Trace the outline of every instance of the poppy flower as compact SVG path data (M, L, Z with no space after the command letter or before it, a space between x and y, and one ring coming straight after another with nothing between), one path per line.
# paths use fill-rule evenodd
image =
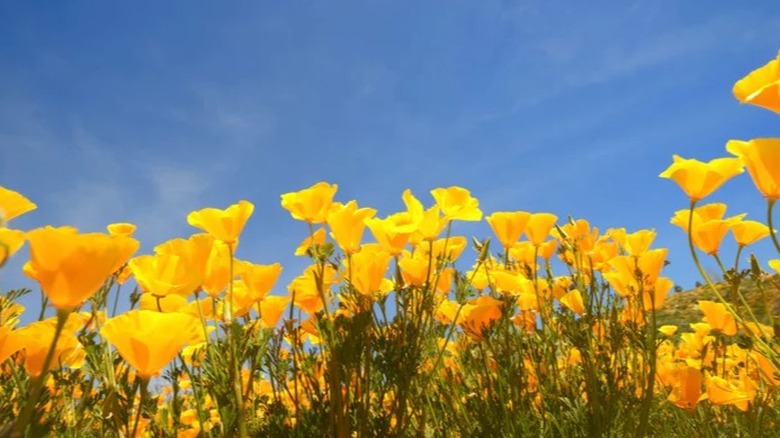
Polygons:
M754 70L744 77L737 81L733 87L733 94L740 102L755 105L775 112L780 114L780 51L778 51L777 58L770 61L765 65Z
M281 195L281 204L284 209L288 210L294 219L301 220L314 224L324 223L327 219L335 195L338 189L338 185L324 182L319 182L306 189Z
M531 213L522 211L516 211L514 212L496 212L486 217L486 221L488 222L497 238L502 244L506 251L517 242L525 229L527 223L531 217Z
M30 244L30 267L26 272L32 275L39 283L52 304L59 309L72 309L79 306L96 292L104 283L124 262L123 257L129 256L126 249L111 236L99 233L79 234L75 228L69 227L55 228L48 226L27 232L27 238Z
M726 147L727 151L735 155L743 161L755 185L765 198L769 200L777 200L780 196L780 138L759 138L748 141L732 140L727 143Z
M197 336L196 330L203 330L197 318L184 313L162 313L149 310L133 310L118 316L107 320L100 332L101 336L114 345L122 358L135 368L139 376L146 378L158 375L164 367L168 365L184 346Z
M433 197L446 218L450 220L479 221L482 217L482 212L479 208L479 202L476 198L472 197L469 190L456 186L452 186L447 188L437 188L431 191Z
M38 207L28 199L19 193L1 186L0 187L0 226L4 226L9 221L25 213L33 210Z
M679 185L692 201L698 201L708 196L734 176L743 172L743 162L736 158L718 158L705 163L695 159L685 159L677 155L673 155L674 163L658 176L671 179Z
M201 210L192 212L187 217L187 222L194 227L201 229L214 237L214 238L230 245L237 243L238 238L242 231L248 219L252 214L254 210L254 205L248 201L242 200L234 204L223 210L214 208L205 208Z
M365 220L371 218L376 214L376 210L371 208L358 208L357 202L353 200L346 204L334 203L327 217L327 223L331 230L330 234L342 250L347 254L351 254L357 252L360 246L365 227Z

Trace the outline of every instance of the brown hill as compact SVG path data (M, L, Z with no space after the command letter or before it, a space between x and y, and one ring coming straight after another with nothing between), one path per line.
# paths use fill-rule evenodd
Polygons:
M693 290L671 293L667 298L663 307L656 313L657 325L678 325L681 331L689 330L689 324L701 321L703 314L697 306L699 300L719 301L715 294L707 285L698 285ZM746 276L739 283L739 289L745 301L761 323L770 324L772 319L780 321L780 276L767 276L757 279ZM736 306L741 314L746 315L747 313L739 297L732 293L733 286L727 281L721 281L715 285L718 291L730 302Z

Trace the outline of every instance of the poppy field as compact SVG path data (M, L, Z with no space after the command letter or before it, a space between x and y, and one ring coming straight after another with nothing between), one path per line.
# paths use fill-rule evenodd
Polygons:
M780 196L780 137L728 141L723 157L707 162L676 156L659 177L676 182L690 203L669 208L669 216L687 242L705 288L715 299L696 303L704 318L694 324L662 325L655 318L675 284L662 273L669 251L654 246L655 230L600 229L587 221L540 212L514 211L482 212L478 199L463 187L435 188L428 203L408 190L401 195L407 210L383 217L354 200L338 200L338 186L324 182L281 195L281 205L300 226L302 244L290 252L309 261L309 266L288 284L280 284L281 263L259 264L241 258L240 236L256 207L244 199L224 209L205 208L186 215L194 234L157 243L151 254L140 254L133 223L109 224L106 233L82 233L70 226L15 230L14 218L35 211L36 204L22 194L0 185L0 270L11 257L24 259L23 273L41 286L36 292L4 284L0 302L0 437L30 436L103 437L333 436L337 437L612 436L773 436L780 427L780 322L769 297L758 310L744 299L747 283L764 295L780 289L780 242L773 224L774 208ZM780 114L780 52L777 57L735 82L735 99ZM706 202L707 197L733 177L753 179L755 202L766 202L766 220L746 220L744 214L726 215L727 204ZM485 220L494 234L469 238L453 233L452 222ZM749 254L751 243L771 239L779 258L763 261ZM716 261L723 279L717 285L701 265L705 258ZM723 244L737 248L734 265L725 264L718 254ZM25 308L18 299L40 293L40 308ZM54 309L57 315L46 319L45 309ZM470 247L477 257L463 257Z

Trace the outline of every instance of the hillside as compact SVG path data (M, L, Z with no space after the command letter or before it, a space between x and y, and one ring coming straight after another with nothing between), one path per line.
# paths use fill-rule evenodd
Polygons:
M662 309L657 314L658 325L678 325L684 331L689 329L689 324L700 321L703 314L696 305L699 300L719 301L717 297L705 284L686 291L671 293L667 298ZM770 323L767 314L768 309L776 320L780 315L780 276L768 276L756 281L748 277L744 278L740 284L740 289L747 303L761 323ZM715 284L723 296L729 299L730 295L730 285L723 281Z

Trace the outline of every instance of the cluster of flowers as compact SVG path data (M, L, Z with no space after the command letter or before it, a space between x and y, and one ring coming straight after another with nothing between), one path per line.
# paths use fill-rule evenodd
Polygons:
M295 427L301 412L327 400L332 431L342 437L357 426L350 409L390 411L387 429L403 432L428 420L410 407L412 397L424 398L420 406L432 406L430 398L401 380L375 378L388 354L379 340L426 352L409 371L416 384L463 385L471 395L456 402L462 416L473 398L490 398L505 390L508 397L498 404L515 413L526 398L541 415L558 397L550 387L593 402L612 381L647 403L659 396L684 409L695 409L705 399L714 406L731 405L742 411L772 404L779 383L780 350L773 328L751 314L736 279L725 297L700 267L697 250L718 259L721 242L731 230L739 250L769 235L780 251L771 222L773 205L780 196L780 139L731 140L726 149L736 156L705 162L677 157L661 176L676 181L690 198L690 209L678 211L671 220L687 232L695 262L718 300L697 303L705 318L680 335L676 326L656 326L656 312L661 309L674 282L661 275L668 250L652 247L655 231L599 230L583 219L560 222L555 214L518 211L496 212L484 217L502 248L492 255L488 239L472 242L479 255L469 271L461 273L453 266L470 243L465 237L452 235L452 221L481 221L479 201L461 186L431 190L434 204L427 207L407 189L402 196L406 210L379 219L375 209L334 201L338 186L324 182L281 196L281 206L309 227L309 235L294 252L313 263L287 286L288 295L270 294L282 270L281 264L257 264L236 258L240 235L255 207L243 200L225 209L206 208L189 214L186 221L204 232L160 243L152 254L135 255L140 246L131 223L111 224L106 233L81 233L73 227L44 227L25 232L8 227L11 221L37 207L20 193L0 187L0 267L27 242L30 254L23 273L38 282L47 304L56 309L57 316L18 327L23 307L15 301L16 291L0 299L0 377L15 382L0 404L0 415L20 434L57 416L53 429L83 426L81 406L95 410L98 402L106 404L97 427L127 434L174 433L184 437L210 433L246 435L249 420L273 416L273 405L284 409L286 426ZM768 224L747 220L741 215L725 218L726 204L697 204L745 167L768 202ZM734 91L739 100L780 112L780 56L736 83ZM109 305L109 295L128 282L136 284L129 311L117 314L117 304ZM493 342L500 338L509 345L510 333L525 350L505 350L517 360L500 357ZM158 394L149 394L148 383L168 370L177 370ZM497 384L505 360L517 367L507 388ZM217 382L220 367L224 368L227 388L209 388L207 382ZM345 348L356 338L362 342L350 360ZM566 274L553 275L556 255ZM367 227L376 242L362 242ZM479 373L467 368L479 356ZM644 413L638 427L644 433L648 416ZM112 418L116 405L128 411ZM65 394L68 376L77 378Z

